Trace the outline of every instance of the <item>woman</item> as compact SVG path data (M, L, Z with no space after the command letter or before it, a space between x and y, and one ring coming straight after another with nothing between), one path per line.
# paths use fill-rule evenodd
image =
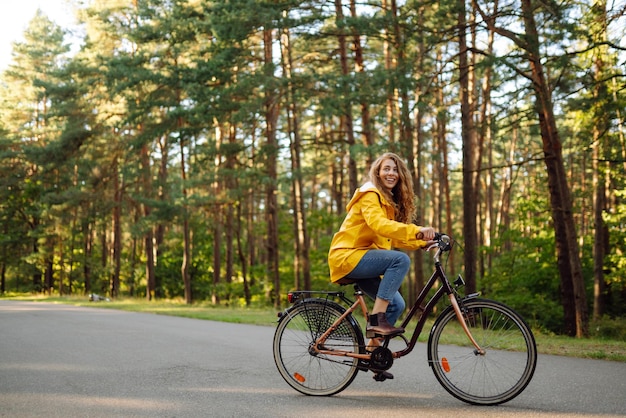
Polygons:
M381 342L374 336L393 336L404 332L403 328L393 326L406 307L404 300L398 291L410 267L410 259L406 253L392 249L392 247L413 250L422 248L435 236L435 230L430 227L421 227L412 223L415 214L414 193L410 173L404 162L394 153L385 153L374 162L369 173L369 181L357 190L347 206L348 213L339 230L333 237L329 253L329 264L332 282L339 283L358 282L360 288L375 300L366 329L366 336L371 339L368 345L368 349L376 347Z

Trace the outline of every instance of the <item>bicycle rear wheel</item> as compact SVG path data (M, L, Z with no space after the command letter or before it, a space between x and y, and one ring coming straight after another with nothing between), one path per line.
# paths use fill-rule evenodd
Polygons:
M536 365L537 357L536 343L531 330L521 316L507 306L494 301L478 299L472 299L460 303L461 310L471 333L479 345L486 353L482 355L477 353L473 345L465 334L452 307L448 307L435 322L431 331L428 343L428 359L436 378L451 395L470 404L483 405L497 405L511 400L521 393L532 379Z
M317 396L329 396L337 393L349 386L358 373L358 359L347 357L325 355L316 353L312 348L317 338L326 331L346 310L340 305L323 299L308 299L295 305L283 315L275 332L273 343L274 360L280 374L289 385L303 394ZM336 330L331 333L323 345L326 350L335 350L352 351L358 353L363 349L363 338L362 333L353 317L349 316L340 323Z

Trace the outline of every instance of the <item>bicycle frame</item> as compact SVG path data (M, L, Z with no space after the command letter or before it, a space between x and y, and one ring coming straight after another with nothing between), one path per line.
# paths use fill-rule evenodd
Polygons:
M288 293L288 300L293 305L278 315L279 319L273 341L273 354L278 371L289 386L302 394L316 396L328 396L336 394L347 388L360 372L373 372L374 380L380 382L394 377L388 371L396 360L412 352L422 332L427 328L427 359L436 379L450 395L462 401L475 405L497 405L511 400L523 392L532 379L537 361L537 347L531 328L516 311L500 302L479 298L479 293L463 296L457 289L465 283L461 276L449 281L439 257L452 249L452 239L444 234L437 234L426 250L436 249L434 256L434 271L410 308L401 324L408 333L383 336L378 341L366 341L367 329L358 323L354 312L360 309L365 318L369 321L368 302L357 281L344 280L341 284L355 284L354 298L341 289L337 291L296 291ZM449 301L440 313L437 305L447 295ZM394 337L401 337L402 344L389 344ZM408 327L412 320L411 328L415 328L412 336Z
M414 348L426 322L428 316L445 293L449 298L457 317L467 336L476 349L476 354L484 355L485 351L481 348L472 335L464 319L456 297L455 291L444 272L440 259L442 249L438 248L434 257L435 265L435 270L430 278L418 296L416 301L401 325L404 329L413 318L421 312L413 334L405 349L391 353L394 358L400 358L410 353ZM357 283L355 295L357 299L353 302L345 296L343 292L328 292L328 295L338 296L345 302L352 305L316 340L316 344L311 349L320 354L356 358L362 360L371 360L371 353L364 354L341 350L329 350L324 348L324 342L332 332L336 330L340 323L360 307L364 317L368 319L368 311L363 292L359 289ZM441 285L428 301L425 306L421 306L438 281ZM455 284L464 284L463 279L459 276ZM435 244L427 249L427 251L439 245ZM385 347L390 338L386 338ZM297 293L309 293L307 292L293 292ZM474 297L479 294L467 296Z

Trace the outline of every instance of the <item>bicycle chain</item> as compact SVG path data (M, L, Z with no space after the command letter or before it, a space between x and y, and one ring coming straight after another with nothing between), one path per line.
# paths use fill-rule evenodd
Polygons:
M380 371L387 370L393 366L393 354L388 348L382 347L377 347L371 354L370 361L364 360L359 360L357 366L360 369L365 371L367 370ZM315 357L331 362L343 365L352 365L347 363L344 361L336 360L331 358L327 355L323 355L316 354ZM347 344L346 347L350 347ZM310 352L313 353L312 349Z

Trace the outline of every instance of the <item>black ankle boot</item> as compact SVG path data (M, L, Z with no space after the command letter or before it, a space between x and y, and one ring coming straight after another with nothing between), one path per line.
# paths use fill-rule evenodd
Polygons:
M398 327L394 327L387 321L386 314L384 313L370 314L368 324L366 328L366 337L371 338L377 335L386 336L390 336L400 334L405 332L404 328Z

